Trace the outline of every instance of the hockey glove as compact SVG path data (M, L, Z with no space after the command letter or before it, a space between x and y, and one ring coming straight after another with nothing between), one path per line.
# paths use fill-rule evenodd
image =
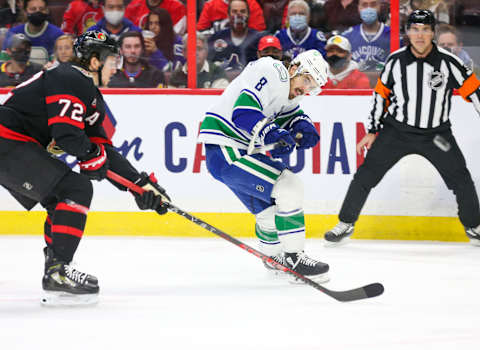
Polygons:
M320 137L315 127L311 121L307 116L303 115L294 119L299 119L293 122L290 130L290 134L297 140L297 149L307 149L315 146L319 141Z
M153 173L149 176L146 172L142 172L139 179L135 183L146 191L142 194L134 193L136 203L141 210L147 210L151 209L162 215L168 212L168 208L167 204L171 201L165 190L158 184L156 179Z
M85 175L89 177L90 179L99 181L105 178L107 173L108 167L108 159L103 144L98 144L92 143L92 148L90 152L84 158L79 161L80 173Z
M280 128L275 124L272 123L265 126L261 131L259 135L265 145L275 143L279 145L276 148L270 151L270 153L273 158L277 158L289 155L293 151L295 147L295 141L288 131Z

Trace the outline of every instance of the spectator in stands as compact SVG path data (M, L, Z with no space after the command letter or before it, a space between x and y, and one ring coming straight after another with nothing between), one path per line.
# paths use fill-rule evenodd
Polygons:
M358 64L351 60L351 45L347 38L339 35L334 35L327 41L326 50L326 60L329 65L329 79L327 83L323 88L326 89L369 89L370 85L369 80L366 74L358 70Z
M361 23L361 19L359 15L358 8L358 0L327 0L324 6L324 10L325 20L327 27L329 31L334 31L342 32L349 28Z
M261 34L255 30L249 29L247 25L249 16L249 8L246 0L231 0L229 3L228 14L229 12L229 28L221 31L213 35L209 38L209 61L219 64L226 70L241 70L250 61L257 59L256 54L258 44Z
M107 87L139 88L160 88L165 86L165 78L163 72L148 64L147 60L144 59L145 47L143 36L140 32L134 31L129 31L122 34L119 39L120 53L123 59L123 67L112 76Z
M459 57L467 67L473 70L474 66L474 62L470 56L463 48L463 44L458 32L455 27L447 24L441 24L436 27L435 33L437 45L440 47L445 49Z
M74 38L69 34L65 34L59 37L58 37L55 43L54 50L54 60L47 62L44 66L45 69L48 69L52 67L61 63L69 62L74 56L73 48Z
M300 53L311 49L315 49L319 51L324 55L325 53L324 46L325 48L326 38L322 32L308 26L310 18L310 8L306 1L302 0L293 0L288 5L287 16L289 24L288 28L279 31L274 35L279 39L285 55L293 59Z
M169 13L164 9L156 7L147 16L143 34L145 42L146 54L149 58L149 63L162 71L172 71L181 66L186 62L183 56L183 51L182 38L174 32L171 18Z
M89 28L88 30L92 30L101 31L105 33L110 37L116 40L118 40L121 35L129 31L136 31L140 32L142 30L135 25L128 19L124 17L125 11L125 7L124 0L105 0L104 9L104 17L95 25Z
M204 4L200 17L197 23L197 30L202 31L210 29L212 33L215 33L226 28L229 22L228 17L229 0L210 0ZM256 0L247 0L250 15L248 22L248 27L258 31L262 31L266 29L263 10L257 2Z
M224 70L217 66L207 60L208 54L208 43L206 37L202 34L197 34L196 60L197 78L197 88L219 88L223 89L227 87L229 82L226 77ZM177 68L172 74L169 85L173 87L183 88L187 87L188 71L187 62L182 66ZM184 56L187 57L187 35L183 37Z
M358 0L358 10L363 24L357 25L348 29L348 30L341 34L348 39L352 46L352 59L358 63L360 71L382 71L386 59L390 52L390 27L379 21L379 15L381 4L381 0Z
M400 8L400 18L401 30L404 31L407 18L410 13L415 10L420 9L426 9L431 11L434 13L437 23L443 23L450 24L449 7L452 5L450 0L438 0L434 1L428 0L402 0Z
M258 45L257 58L266 57L271 57L278 60L282 60L283 56L282 46L278 38L274 36L269 35L261 38Z
M13 0L6 1L4 0L2 5L0 9L0 28L10 28L26 22L27 18L26 14L24 10L24 0Z
M42 70L43 66L29 61L30 54L32 45L29 39L22 33L12 35L8 40L6 50L7 53L10 57L10 59L2 64L0 68L0 87L13 87L27 80L36 73Z
M75 36L81 35L89 28L93 26L104 17L103 8L100 4L100 0L72 0L64 13L61 28L65 33Z
M25 0L25 9L27 16L27 23L12 27L7 34L4 42L3 49L6 49L6 43L11 35L22 33L30 40L32 46L30 60L35 63L43 65L50 60L53 54L55 41L60 36L64 34L58 27L48 22L48 13L47 0Z
M73 47L74 40L72 36L68 34L66 34L57 38L56 43L55 41L54 54L55 58L58 62L62 63L70 61L73 56L74 56Z
M186 31L187 20L186 19L186 8L183 3L177 0L132 0L126 10L126 17L139 27L144 28L146 21L146 17L151 10L158 7L167 10L171 17L174 27L175 32L180 35L183 35Z

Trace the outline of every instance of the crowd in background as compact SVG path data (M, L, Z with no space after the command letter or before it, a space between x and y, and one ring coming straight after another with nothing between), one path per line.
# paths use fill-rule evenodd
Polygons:
M330 67L330 80L325 88L373 88L390 50L390 0L197 0L197 88L223 88L240 73L247 63L264 56L271 56L281 60L287 65L299 53L309 49L317 49L323 54ZM100 87L158 88L187 86L187 28L186 3L179 0L0 0L0 43L2 47L0 73L0 87L16 86L39 71L72 58L74 37L90 29L102 31L119 42L121 57L120 62L111 62L102 68ZM463 47L461 32L455 26L467 8L477 6L480 14L480 2L465 0L400 0L400 21L402 30L406 18L413 9L426 8L434 11L437 21L436 40L438 45L457 55L472 69L477 68L467 49ZM406 45L408 41L401 36L401 45ZM476 26L480 29L480 19Z

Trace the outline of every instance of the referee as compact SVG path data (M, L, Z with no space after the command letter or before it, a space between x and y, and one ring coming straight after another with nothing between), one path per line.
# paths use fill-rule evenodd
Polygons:
M390 55L377 83L374 93L374 101L368 123L368 133L357 145L357 153L361 154L365 147L369 150L363 163L354 176L339 214L340 222L330 231L325 234L326 244L335 245L351 235L356 221L371 189L377 185L386 173L391 168L403 157L410 154L418 154L430 161L439 172L447 187L454 192L458 206L459 217L472 244L480 246L480 208L476 190L463 155L452 134L449 114L453 89L458 89L459 94L468 102L472 102L476 110L480 114L480 82L472 71L466 67L458 57L439 47L433 42L435 22L433 12L426 10L415 10L409 15L407 23L407 33L410 44L398 50Z

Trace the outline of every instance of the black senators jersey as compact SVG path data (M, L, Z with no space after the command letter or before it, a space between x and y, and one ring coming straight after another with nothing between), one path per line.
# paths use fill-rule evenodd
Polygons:
M28 80L22 83L9 93L7 98L0 110L0 137L16 140L35 142L45 147L54 139L57 146L67 153L80 158L85 157L91 148L91 142L111 144L102 126L105 115L105 105L102 95L95 85L88 71L69 63L65 63L48 70L39 72Z

